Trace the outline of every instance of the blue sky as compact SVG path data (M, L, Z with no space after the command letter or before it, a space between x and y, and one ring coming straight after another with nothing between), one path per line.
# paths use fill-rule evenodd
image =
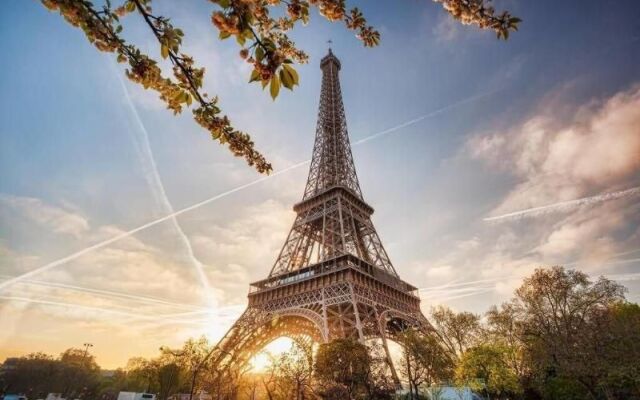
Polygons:
M486 217L640 186L640 4L635 0L566 2L512 0L495 2L525 20L508 42L497 41L494 34L454 23L435 2L353 2L382 33L381 46L365 50L350 32L315 15L310 26L298 29L293 36L312 58L308 65L300 66L301 85L293 92L283 91L275 103L259 86L246 84L251 69L239 58L235 42L220 42L209 20L211 9L207 2L156 1L155 11L168 15L185 31L184 49L206 68L205 89L220 96L221 104L236 126L251 133L259 149L274 163L275 172L311 157L321 75L318 64L331 38L334 52L342 61L341 79L350 135L353 142L428 114L423 120L353 147L353 152L365 199L375 207L374 222L401 277L424 290L423 309L439 304L480 313L509 295L536 266L566 264L595 276L605 273L629 287L628 299L639 301L640 202L637 195L492 223L482 221ZM7 2L0 17L0 46L5 52L0 67L0 266L3 280L16 276L172 212L260 178L257 174L208 138L187 114L174 118L152 94L121 80L122 69L109 54L98 53L77 30L36 2L12 1ZM249 283L267 275L293 220L292 204L301 198L308 167L303 166L237 192L0 291L0 317L0 356L42 350L56 353L85 341L95 342L98 361L108 366L123 365L128 356L153 354L161 344L175 345L187 337L206 333L215 341L243 308ZM156 57L159 49L134 15L124 34ZM195 264L200 262L211 288L204 290ZM155 315L165 315L163 322L153 321ZM193 314L175 316L178 309ZM122 292L145 298L122 297Z

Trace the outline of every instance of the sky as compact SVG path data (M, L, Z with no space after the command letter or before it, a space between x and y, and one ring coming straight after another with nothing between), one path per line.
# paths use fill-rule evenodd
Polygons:
M293 92L283 90L275 103L257 84L247 84L251 67L240 59L234 41L220 42L210 21L211 3L156 0L154 10L185 30L184 50L206 69L205 90L220 97L220 104L235 126L251 134L259 150L273 163L275 175L265 179L210 139L187 112L175 118L153 94L127 82L113 56L96 51L78 31L35 1L9 0L0 13L0 240L0 358L40 351L55 354L91 342L99 364L107 368L123 367L130 356L155 356L160 346L179 346L186 338L206 335L215 343L245 308L249 283L267 276L295 217L291 206L302 198L314 137L321 76L318 62L327 51L327 39L342 64L340 77L355 162L365 200L375 208L374 223L400 277L420 288L424 314L438 304L478 313L509 299L525 277L541 266L564 265L596 277L604 275L626 286L629 301L640 301L640 27L640 3L634 0L572 2L508 0L494 2L524 20L507 42L496 40L495 34L455 23L438 4L428 1L353 1L382 35L380 47L365 49L352 33L313 14L310 25L298 28L291 36L310 56L310 63L298 67L301 83ZM160 49L135 15L127 18L124 35L157 58ZM126 235L130 231L186 208L185 212ZM116 236L121 238L73 257L67 257ZM18 281L11 279L37 270Z

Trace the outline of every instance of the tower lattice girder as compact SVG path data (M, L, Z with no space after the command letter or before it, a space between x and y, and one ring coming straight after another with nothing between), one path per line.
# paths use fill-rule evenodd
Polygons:
M362 341L374 338L382 339L391 366L386 339L393 338L409 325L425 331L431 327L420 310L420 300L415 287L399 278L370 219L374 211L363 199L352 156L338 76L342 64L330 51L321 61L323 76L315 141L309 175L302 201L293 206L297 216L282 249L267 278L251 284L248 308L227 333L215 349L214 360L220 366L241 365L268 343L281 336L305 337L317 342L327 342L336 338L350 337ZM393 376L398 378L392 366Z

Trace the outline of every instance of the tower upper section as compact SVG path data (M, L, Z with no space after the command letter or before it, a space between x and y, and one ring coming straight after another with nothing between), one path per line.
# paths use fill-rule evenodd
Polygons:
M309 175L303 198L305 200L335 187L342 187L347 189L357 196L362 199L361 191L355 169L349 139L339 79L339 72L341 64L337 57L330 51L321 61L320 66L323 74L318 118L317 123L315 141Z

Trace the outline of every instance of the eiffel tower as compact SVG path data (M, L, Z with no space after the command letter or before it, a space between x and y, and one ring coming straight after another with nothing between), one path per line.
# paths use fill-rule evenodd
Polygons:
M353 338L362 342L371 339L380 339L386 352L387 360L396 383L398 379L389 354L386 338L395 339L398 333L410 326L426 332L431 327L421 312L417 288L400 279L389 258L370 218L374 209L364 201L356 173L349 140L338 74L342 65L330 49L320 64L323 75L315 141L308 179L302 200L293 207L297 216L283 247L267 278L250 284L248 307L216 347L215 362L218 366L243 365L257 352L270 342L282 336L307 338L317 343L325 343L337 338Z

